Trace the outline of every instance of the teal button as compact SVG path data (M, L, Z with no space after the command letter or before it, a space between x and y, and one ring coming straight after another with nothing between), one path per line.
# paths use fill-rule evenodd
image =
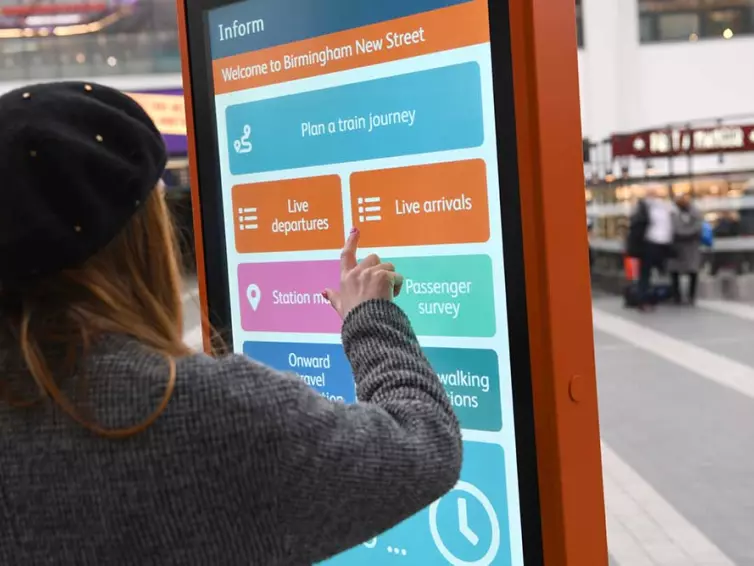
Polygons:
M397 526L358 546L321 564L327 566L513 566L511 544L504 450L500 446L467 441L463 443L464 451L461 479L450 493ZM515 565L523 563L516 559Z
M448 348L424 348L423 350L446 390L449 399L464 429L494 432L500 431L502 427L502 415L500 391L499 364L497 353L491 350L460 349Z
M227 134L230 168L233 175L240 175L478 147L484 140L480 69L476 61L455 65L230 106L226 111Z
M388 259L405 278L402 291L396 302L407 314L417 335L425 336L472 337L494 337L496 329L491 258L485 255L460 255L401 258Z

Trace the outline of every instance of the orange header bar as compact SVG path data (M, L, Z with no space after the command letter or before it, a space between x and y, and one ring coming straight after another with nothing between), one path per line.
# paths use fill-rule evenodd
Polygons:
M215 93L221 94L296 80L326 74L489 42L489 26L486 0L475 1L394 20L262 50L219 59L213 62Z

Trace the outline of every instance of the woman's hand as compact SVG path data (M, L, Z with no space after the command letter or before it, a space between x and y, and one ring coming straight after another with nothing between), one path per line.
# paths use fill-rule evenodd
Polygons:
M390 300L399 295L403 282L403 277L395 271L394 265L390 263L383 263L376 254L369 255L361 263L357 262L356 255L360 234L358 230L354 227L341 254L341 272L340 291L326 289L323 294L340 316L344 319L352 309L364 302L375 299L381 299Z

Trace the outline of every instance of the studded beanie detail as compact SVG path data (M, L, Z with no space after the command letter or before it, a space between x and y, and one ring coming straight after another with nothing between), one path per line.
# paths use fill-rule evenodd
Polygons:
M166 166L167 155L161 135L148 115L133 99L115 89L91 83L64 82L34 85L12 91L0 96L0 287L78 266L104 248L124 227L157 184Z

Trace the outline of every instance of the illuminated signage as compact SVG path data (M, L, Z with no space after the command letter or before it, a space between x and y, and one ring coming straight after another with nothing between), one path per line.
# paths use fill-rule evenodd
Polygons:
M641 158L660 157L694 154L711 154L731 152L754 151L754 125L726 125L710 128L681 128L639 132L631 134L614 135L611 140L613 157L619 157L633 156Z
M164 135L178 135L185 136L187 132L186 127L184 99L182 95L145 93L127 93L142 106L152 119L159 130Z

